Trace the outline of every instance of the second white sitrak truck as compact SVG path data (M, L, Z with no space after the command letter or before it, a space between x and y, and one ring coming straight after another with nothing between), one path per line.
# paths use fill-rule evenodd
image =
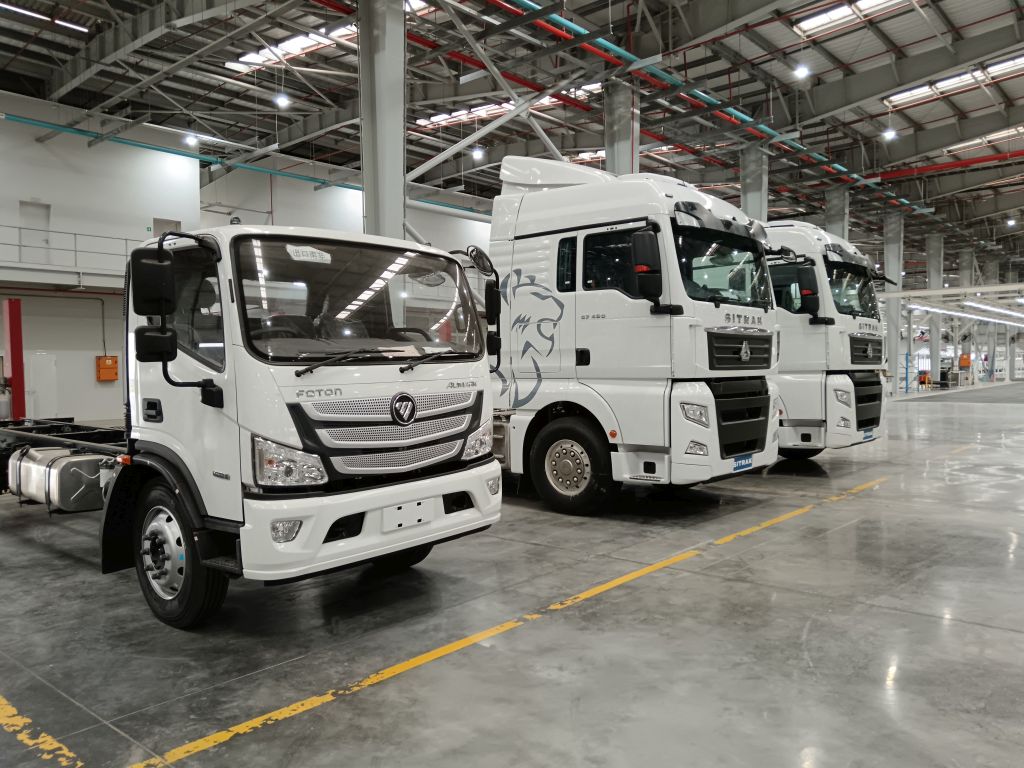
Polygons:
M484 337L462 265L447 253L401 240L304 228L236 226L165 235L132 252L126 283L126 431L78 426L64 419L0 423L0 446L9 460L8 484L16 495L66 512L104 508L100 540L103 573L134 567L151 611L174 627L192 627L219 609L232 576L280 583L367 561L396 569L420 562L435 544L484 529L499 520L501 473L492 455L492 404ZM497 289L488 288L489 321L497 322Z
M798 221L779 221L764 225L773 251L786 251L769 255L770 272L783 340L778 378L781 405L779 454L788 459L809 459L827 448L840 448L871 441L878 436L885 408L881 375L884 364L884 343L873 281L880 278L869 259L850 243L811 224Z
M777 370L778 336L760 226L735 207L673 178L649 174L620 176L566 162L506 156L501 167L502 194L494 200L490 252L500 280L502 350L495 373L495 454L512 473L528 474L545 503L558 509L585 511L612 482L639 485L691 485L770 465L777 459L776 386L767 378Z

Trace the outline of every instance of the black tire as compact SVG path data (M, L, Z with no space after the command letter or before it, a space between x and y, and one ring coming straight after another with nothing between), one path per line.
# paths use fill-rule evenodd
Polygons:
M406 570L415 566L421 562L429 555L433 548L433 544L425 544L375 558L372 562L374 569L381 573L395 573Z
M824 448L779 448L779 455L784 458L791 460L808 460L813 458L822 452Z
M228 585L228 577L225 573L202 566L193 537L194 527L169 486L162 480L154 480L142 488L133 527L136 571L142 592L153 614L162 622L180 630L198 626L218 611L224 601ZM150 576L163 570L164 576ZM143 538L155 535L157 539Z
M529 456L529 468L532 481L537 492L547 506L561 512L573 514L589 514L596 511L597 503L612 487L610 451L600 432L587 421L577 417L567 417L554 420L543 427L534 439Z

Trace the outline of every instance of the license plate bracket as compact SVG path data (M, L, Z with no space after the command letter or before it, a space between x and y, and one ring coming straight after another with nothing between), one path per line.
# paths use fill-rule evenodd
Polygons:
M438 501L435 497L427 499L416 500L386 507L382 509L382 521L381 528L382 532L396 531L427 524L435 519Z

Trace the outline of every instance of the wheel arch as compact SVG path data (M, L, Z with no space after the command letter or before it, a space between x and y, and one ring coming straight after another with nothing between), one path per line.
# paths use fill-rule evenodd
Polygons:
M607 436L607 431L599 418L586 407L576 402L570 401L558 401L549 404L538 411L531 420L527 428L523 444L523 466L525 475L529 475L529 460L535 439L542 428L548 424L562 418L571 417L581 418L595 428L598 434ZM609 443L609 452L615 449L615 443Z
M132 536L133 521L140 491L149 482L155 479L163 479L182 502L181 506L195 529L203 528L204 507L193 491L194 482L186 469L178 467L166 458L152 453L143 452L132 455L130 464L122 466L115 477L105 499L100 530L101 572L105 574L134 567L134 554Z

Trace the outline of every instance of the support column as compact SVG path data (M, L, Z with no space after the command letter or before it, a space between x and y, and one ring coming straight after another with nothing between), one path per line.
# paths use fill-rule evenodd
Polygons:
M1006 327L995 323L989 323L987 329L989 361L986 367L987 378L990 382L995 380L996 360L996 350L999 338L999 329ZM991 257L981 262L982 285L991 285L999 283L999 257Z
M3 375L7 378L11 396L11 419L25 418L26 410L21 305L21 299L3 299L2 303L5 349L3 360Z
M928 234L925 239L927 262L928 289L939 289L943 287L943 249L944 243L942 234ZM929 333L930 375L933 386L938 386L941 370L940 362L941 348L941 317L933 312L929 320Z
M605 165L606 170L617 175L635 173L639 172L639 113L636 102L636 92L630 85L617 81L609 81L604 91L604 111L605 145L606 150Z
M975 254L973 250L966 249L961 251L958 258L959 284L962 288L974 286ZM976 347L972 344L973 337L976 333L977 323L971 324L963 333L970 337L962 342L960 354L970 356ZM968 381L973 370L968 370Z
M895 291L902 291L903 251L903 216L897 212L890 212L884 216L884 265L885 275L897 284L891 288ZM900 310L901 300L897 298L887 298L886 303L886 317L888 368L891 379L891 389L890 394L895 395L898 391L899 356L900 346L899 342L901 314ZM910 372L908 367L908 378Z
M401 239L405 238L405 164L406 60L405 14L402 0L375 0L358 3L360 100L361 124L360 128L361 162L364 190L364 233Z
M748 216L763 222L767 221L768 213L768 172L769 158L759 147L749 146L742 149L740 155L741 181L741 208Z
M832 235L848 240L849 230L849 190L845 187L838 187L825 191L825 224L824 229Z

